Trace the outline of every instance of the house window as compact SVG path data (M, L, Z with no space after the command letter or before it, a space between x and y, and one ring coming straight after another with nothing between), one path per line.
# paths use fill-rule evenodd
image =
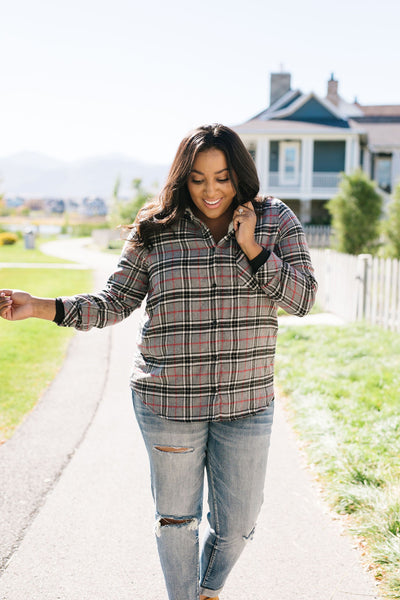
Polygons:
M292 185L298 184L299 180L300 149L300 142L282 142L280 145L280 158L279 162L280 168L280 180L281 184Z
M376 157L375 160L375 180L380 188L389 193L391 192L391 157Z

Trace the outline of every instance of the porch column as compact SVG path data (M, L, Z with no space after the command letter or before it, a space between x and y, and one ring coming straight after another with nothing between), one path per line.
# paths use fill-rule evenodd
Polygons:
M362 167L364 172L371 178L372 173L371 168L371 153L369 149L368 148L364 148L364 152L363 163Z
M301 182L300 186L302 194L311 195L312 193L312 182L313 164L314 142L312 138L307 137L302 139L301 148Z
M391 174L392 192L393 193L397 185L400 184L400 150L394 150L392 156L392 170Z
M352 138L348 137L346 140L345 153L345 172L346 174L350 174L354 169L354 162L353 164L354 156L353 145L354 141Z
M353 159L352 170L359 169L360 161L360 145L359 138L353 138Z
M269 139L264 139L260 138L257 143L256 156L256 166L259 177L260 183L260 194L269 194L268 187L269 189Z

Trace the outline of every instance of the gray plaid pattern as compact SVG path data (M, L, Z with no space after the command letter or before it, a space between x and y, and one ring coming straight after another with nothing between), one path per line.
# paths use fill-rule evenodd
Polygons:
M102 292L62 298L66 318L59 324L83 330L111 325L122 320L138 307L147 295L145 320L142 327L130 385L154 412L167 418L185 421L233 419L263 410L274 398L273 382L274 362L277 332L277 307L281 306L289 313L304 316L313 305L317 287L303 230L298 220L287 206L277 199L266 198L259 213L255 235L258 243L271 251L270 258L254 273L237 243L232 226L226 236L216 245L207 227L188 210L180 221L155 237L151 248L136 248L127 241L116 271L109 279L106 287Z

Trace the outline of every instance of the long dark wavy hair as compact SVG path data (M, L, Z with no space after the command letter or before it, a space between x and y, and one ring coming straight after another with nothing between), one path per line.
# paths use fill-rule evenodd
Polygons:
M164 187L157 198L144 206L139 212L132 227L135 231L133 243L139 246L151 246L151 237L162 229L173 224L182 217L187 207L192 206L192 201L188 190L187 181L198 153L214 148L221 150L225 155L231 180L236 192L233 208L248 201L257 202L257 196L259 189L259 180L253 160L240 138L232 129L220 124L213 124L199 127L191 132L181 141L171 167Z

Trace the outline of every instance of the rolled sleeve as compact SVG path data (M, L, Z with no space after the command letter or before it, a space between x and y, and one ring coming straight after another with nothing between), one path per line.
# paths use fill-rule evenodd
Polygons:
M283 205L280 216L280 236L268 259L257 271L254 275L258 283L268 296L287 312L299 316L304 316L310 311L314 303L317 290L317 283L314 277L314 273L304 233L300 223L297 218L287 206Z
M147 293L148 287L148 276L146 258L147 250L134 248L132 244L126 243L116 270L109 278L104 290L93 294L81 294L60 298L64 309L64 318L58 324L65 327L73 327L82 331L89 331L92 327L101 328L112 325L121 321L130 315L134 310L140 306Z

